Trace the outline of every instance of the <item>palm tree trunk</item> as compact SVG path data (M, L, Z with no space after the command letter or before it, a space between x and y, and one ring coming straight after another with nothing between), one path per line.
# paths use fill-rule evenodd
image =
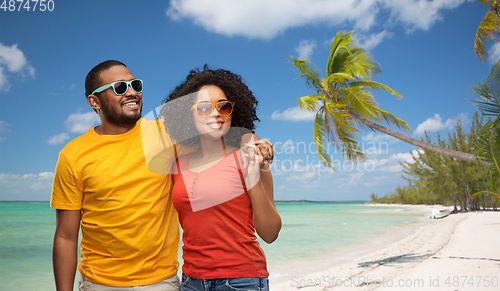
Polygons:
M475 163L477 160L476 155L457 151L445 148L420 140L415 139L403 134L363 118L358 114L354 112L347 112L350 117L358 122L367 126L372 129L374 129L403 141L421 148L427 150L449 157L466 161ZM494 164L484 161L479 161L484 165L490 167Z

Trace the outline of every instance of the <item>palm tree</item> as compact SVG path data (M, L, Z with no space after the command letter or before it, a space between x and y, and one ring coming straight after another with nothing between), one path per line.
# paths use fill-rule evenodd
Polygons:
M477 83L476 86L471 86L471 89L476 96L477 96L479 100L469 100L476 103L484 116L489 116L499 118L500 116L500 60L494 64L494 65L485 83Z
M499 39L500 11L500 5L497 1L493 0L477 0L483 4L489 5L489 10L483 18L478 28L475 39L474 44L474 49L478 57L483 61L487 61L486 58L488 54L485 50L485 43L487 39L498 41Z
M475 86L471 86L472 91L476 94L479 100L470 100L477 104L484 117L493 117L484 126L480 133L476 143L479 150L479 159L490 163L494 166L490 169L489 178L490 187L497 193L490 191L482 191L473 195L484 193L495 194L500 198L500 186L498 182L500 178L500 60L493 67L485 83L479 83Z
M332 44L326 71L326 78L320 78L319 72L313 67L309 60L302 60L291 56L291 63L297 68L296 72L300 78L304 78L308 86L314 90L317 94L298 98L298 104L301 109L316 113L313 132L316 149L324 165L333 168L330 157L326 152L325 134L349 160L354 161L364 157L355 138L355 134L361 132L360 128L366 127L373 130L377 130L411 144L443 155L472 162L476 162L476 155L455 151L412 138L383 126L378 123L383 122L394 125L400 129L411 130L405 121L377 107L377 104L369 89L385 91L400 99L401 95L386 85L370 80L371 77L382 72L379 67L364 49L353 44L352 33L338 32Z

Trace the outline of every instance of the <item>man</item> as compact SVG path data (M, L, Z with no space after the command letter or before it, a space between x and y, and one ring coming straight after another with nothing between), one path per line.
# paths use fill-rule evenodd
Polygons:
M79 282L79 290L133 290L133 286L142 286L140 290L179 290L178 266L177 257L179 238L178 218L171 201L171 175L154 173L148 169L144 151L144 131L157 126L153 121L148 123L141 119L142 103L142 81L135 78L123 63L116 61L105 61L92 69L87 76L85 83L87 101L100 117L101 124L71 141L61 150L56 168L50 206L56 209L56 227L53 249L53 264L56 287L58 291L72 290L77 264L78 232L81 222L81 261L78 269L82 276ZM175 155L169 155L166 164L175 162ZM179 155L187 153L189 149L177 148Z

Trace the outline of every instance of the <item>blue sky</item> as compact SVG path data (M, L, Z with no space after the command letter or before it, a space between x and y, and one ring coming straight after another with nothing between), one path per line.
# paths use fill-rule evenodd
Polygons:
M338 165L334 172L321 167L313 145L311 116L297 110L297 98L313 93L296 75L288 60L291 55L310 59L324 75L332 37L340 30L353 31L359 43L367 48L385 72L373 79L389 86L403 95L402 101L382 92L374 94L381 108L405 120L414 131L406 133L418 138L426 129L435 140L437 132L445 136L452 128L457 117L462 118L467 128L477 107L465 98L474 99L469 86L486 79L492 63L483 63L474 55L473 42L475 32L487 8L477 1L457 0L374 0L256 1L204 0L142 1L121 0L95 1L69 1L53 0L54 11L16 11L0 10L0 162L0 200L49 200L53 174L59 152L66 143L100 122L84 97L84 79L90 68L105 60L114 59L124 62L135 76L145 81L143 116L160 104L165 96L194 68L208 64L214 68L225 68L240 74L253 91L259 102L258 111L260 119L256 132L262 138L267 138L275 144L275 162L273 166L276 199L343 200L369 200L369 194L374 192L380 196L405 183L399 162L411 160L410 152L417 148L375 132L364 132L357 137L367 152L367 162L352 166L343 159L341 154L331 152ZM491 61L498 60L498 46L491 46Z

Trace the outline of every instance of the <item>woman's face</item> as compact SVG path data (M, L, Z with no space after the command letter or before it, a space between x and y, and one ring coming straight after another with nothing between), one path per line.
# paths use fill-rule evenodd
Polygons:
M232 117L230 116L223 116L212 106L207 106L211 103L215 104L215 103L228 100L222 89L214 85L208 85L200 88L194 104L199 104L201 105L192 110L192 116L194 121L195 127L200 135L202 135L211 139L219 139L228 132L231 125ZM204 115L202 111L206 112L207 116L200 117L197 110L203 115ZM202 109L207 107L210 114L205 110Z

